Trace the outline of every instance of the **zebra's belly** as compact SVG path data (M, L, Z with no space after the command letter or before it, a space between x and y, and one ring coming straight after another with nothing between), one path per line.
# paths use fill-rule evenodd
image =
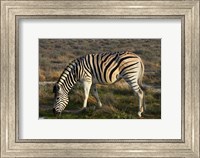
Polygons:
M97 84L102 84L106 85L115 83L122 79L120 75L118 74L114 75L113 75L111 79L111 81L109 78L100 80L101 79L98 79L95 77L92 78L92 83Z

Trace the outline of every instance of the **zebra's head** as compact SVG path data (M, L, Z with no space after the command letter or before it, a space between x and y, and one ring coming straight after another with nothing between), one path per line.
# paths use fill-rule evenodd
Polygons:
M54 101L53 112L56 116L56 114L61 114L61 113L65 108L67 105L69 101L68 96L68 94L64 93L64 91L62 87L63 86L61 86L57 83L56 83L53 88L53 92L55 95Z

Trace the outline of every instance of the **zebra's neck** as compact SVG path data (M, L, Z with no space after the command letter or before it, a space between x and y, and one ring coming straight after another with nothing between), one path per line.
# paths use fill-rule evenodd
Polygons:
M75 75L76 68L76 64L72 63L71 64L67 66L61 75L57 83L58 83L58 84L62 89L64 93L68 94L71 89L76 83L78 79L76 73Z

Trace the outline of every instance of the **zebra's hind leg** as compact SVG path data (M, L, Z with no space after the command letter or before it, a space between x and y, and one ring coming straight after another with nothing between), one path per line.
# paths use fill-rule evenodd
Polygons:
M144 112L144 93L140 87L139 88L137 92L136 92L139 98L139 105L138 116L141 117L143 112Z
M142 117L142 113L144 112L144 93L141 88L138 84L137 80L133 77L129 77L127 76L123 78L125 79L125 81L130 85L133 90L138 96L139 100L139 104L138 115L140 117Z
M102 104L99 98L98 92L96 86L96 84L92 84L91 91L92 89L92 93L97 101L99 108L103 107L102 106Z

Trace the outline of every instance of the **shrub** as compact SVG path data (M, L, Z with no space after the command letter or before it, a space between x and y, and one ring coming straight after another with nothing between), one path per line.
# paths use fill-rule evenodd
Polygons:
M58 71L52 71L50 75L51 80L54 80L52 81L57 80L58 80L59 76L60 78L61 73Z
M41 81L45 81L46 79L44 70L39 70L39 79L40 83Z

